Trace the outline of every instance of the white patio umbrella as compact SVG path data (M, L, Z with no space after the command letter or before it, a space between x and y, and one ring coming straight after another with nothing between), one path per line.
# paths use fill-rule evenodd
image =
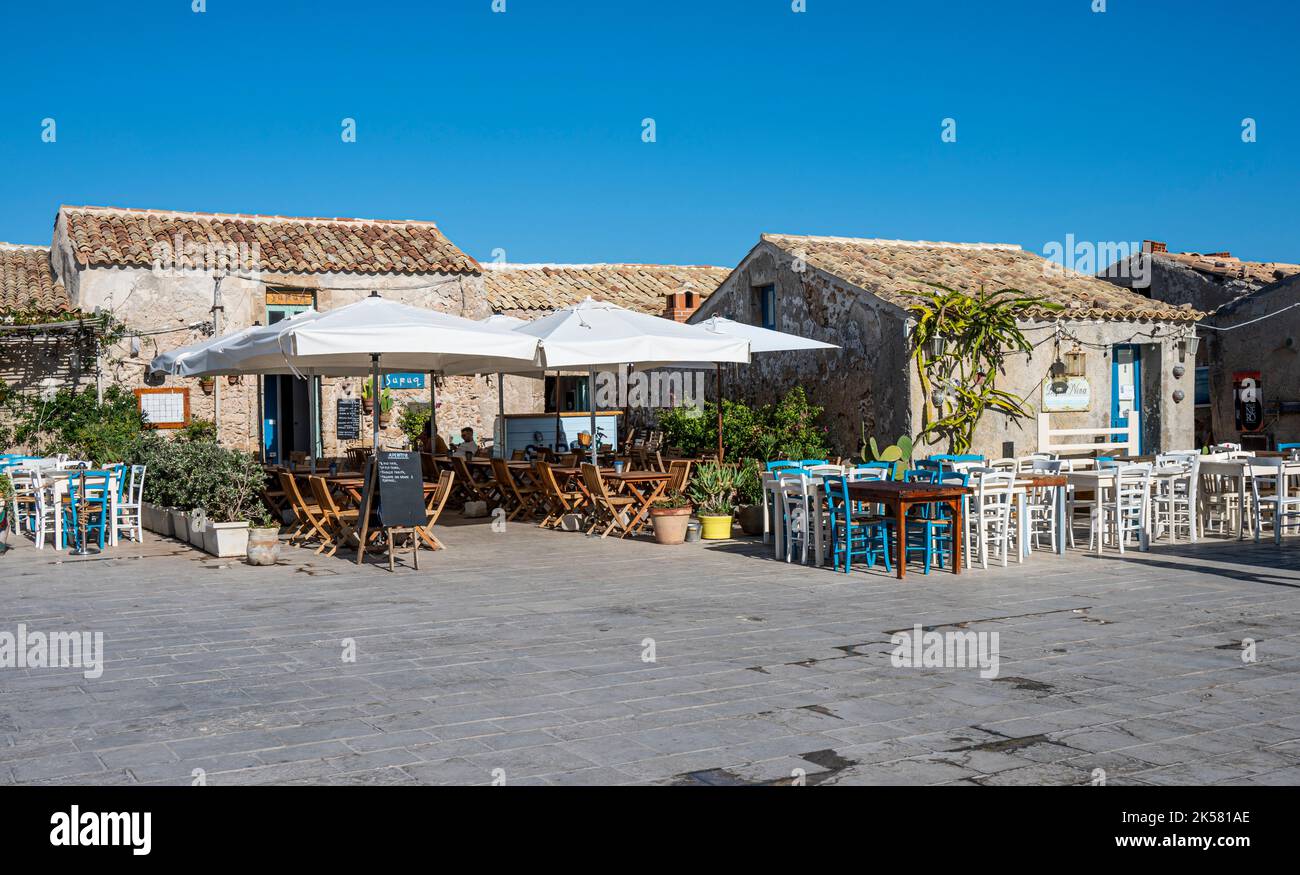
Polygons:
M187 377L221 373L278 373L347 375L371 373L373 397L378 404L380 372L488 373L506 368L535 366L539 359L537 338L460 317L385 300L377 292L358 302L325 312L299 315L262 330L237 332L199 355L184 355L173 363L173 372ZM378 447L378 414L373 416L373 446Z
M716 316L695 324L709 333L722 337L742 338L748 341L751 353L829 349L840 348L835 345L736 321ZM717 425L719 462L723 458L722 367L717 363L717 390L718 398Z
M499 448L501 457L506 458L509 450L508 443L508 430L505 418L503 372L497 372L498 409L498 421L501 425L502 442ZM527 324L527 320L503 314L494 314L478 321L482 324L493 327L504 328L508 330Z
M694 362L722 363L727 362L747 363L750 358L749 340L707 332L698 327L640 313L609 303L588 298L582 302L556 311L544 317L515 328L516 333L540 339L542 369L586 369L590 379L589 404L591 409L592 461L596 462L598 450L594 385L596 371L626 364L649 368ZM511 368L510 373L527 372Z

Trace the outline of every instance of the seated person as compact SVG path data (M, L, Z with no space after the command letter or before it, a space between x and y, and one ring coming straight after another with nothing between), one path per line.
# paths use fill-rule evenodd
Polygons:
M472 458L479 448L475 438L473 429L470 427L466 427L461 430L461 435L462 441L455 447L455 452L468 458Z

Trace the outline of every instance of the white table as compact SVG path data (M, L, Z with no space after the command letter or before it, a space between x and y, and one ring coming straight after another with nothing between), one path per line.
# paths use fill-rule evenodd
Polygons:
M1257 476L1269 476L1276 472L1277 468L1273 466L1260 465L1254 459L1223 459L1225 460L1202 461L1199 466L1199 473L1233 478L1237 481L1239 514L1238 539L1245 539L1246 511L1246 486L1248 479ZM1300 473L1300 462L1289 462L1283 466L1283 476L1294 476Z
M1117 475L1120 468L1110 468L1063 472L1072 487L1078 490L1091 491L1095 493L1098 507L1096 512L1100 513L1105 491L1115 488ZM1149 529L1151 498L1149 492L1144 498L1143 516L1144 524L1139 534L1139 550L1144 552L1149 550ZM1170 467L1152 470L1153 479L1160 477L1184 476L1187 472L1179 468ZM1104 548L1104 532L1099 532L1095 551L1100 555Z

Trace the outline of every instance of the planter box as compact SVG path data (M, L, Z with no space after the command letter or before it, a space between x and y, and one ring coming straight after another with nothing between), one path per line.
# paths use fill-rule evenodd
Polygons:
M249 533L248 522L228 523L209 523L203 528L203 550L220 558L244 557L247 552Z
M188 520L188 514L178 509L170 509L168 512L171 523L171 536L183 542L188 542L189 537Z
M199 525L196 529L196 515L192 512L186 515L188 539L190 544L201 549L206 549L206 542L205 537L206 529L206 525Z
M172 532L170 513L168 509L159 507L146 502L141 502L141 509L142 524L144 528L159 535L170 536Z

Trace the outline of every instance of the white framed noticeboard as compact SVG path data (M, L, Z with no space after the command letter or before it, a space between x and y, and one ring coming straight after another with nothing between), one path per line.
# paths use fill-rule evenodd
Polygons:
M1090 385L1085 377L1073 376L1045 380L1043 384L1041 409L1045 412L1081 412L1090 410Z
M189 424L191 419L188 388L182 387L172 388L150 388L134 389L139 409L147 425L154 428L179 428Z

